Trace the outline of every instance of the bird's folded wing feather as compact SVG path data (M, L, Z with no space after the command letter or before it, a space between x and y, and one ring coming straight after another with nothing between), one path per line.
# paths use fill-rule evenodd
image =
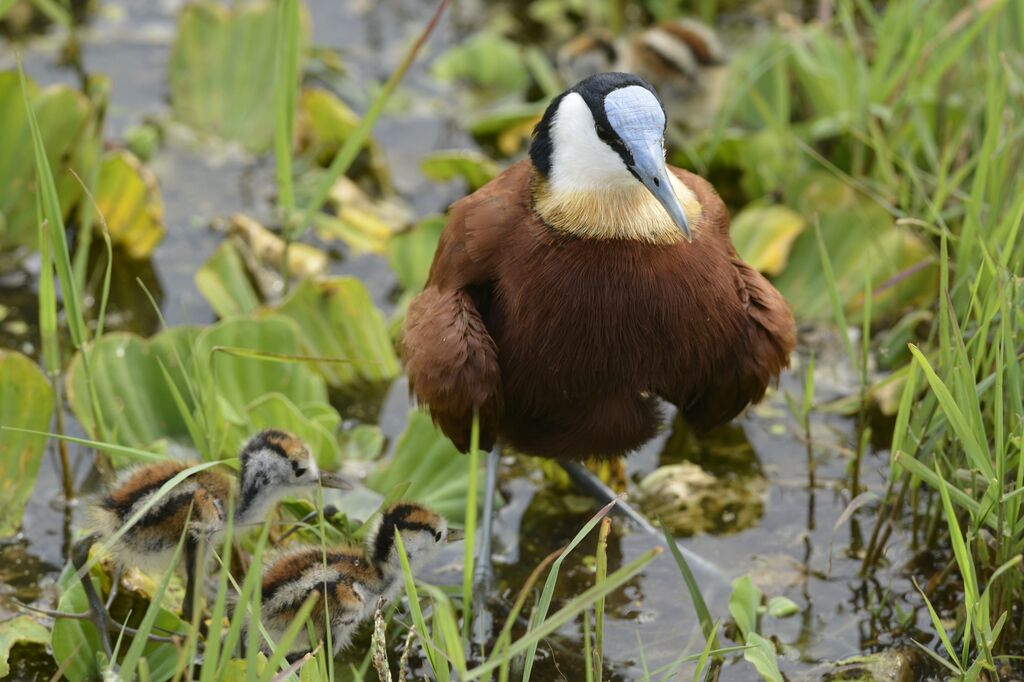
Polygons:
M493 444L502 408L502 389L496 346L487 329L483 318L490 294L490 286L496 276L496 261L504 237L524 220L528 210L529 164L524 162L514 166L483 188L453 205L436 253L426 288L410 304L401 341L402 358L409 378L410 391L419 403L427 406L434 421L461 451L468 450L474 411L478 411L480 420L480 446L488 450Z

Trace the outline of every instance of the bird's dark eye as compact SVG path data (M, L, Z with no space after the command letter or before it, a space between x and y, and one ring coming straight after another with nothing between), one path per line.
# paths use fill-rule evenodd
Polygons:
M442 534L439 530L435 535L435 541L439 543L442 539Z
M305 467L296 467L294 471L296 478L304 476L307 470Z

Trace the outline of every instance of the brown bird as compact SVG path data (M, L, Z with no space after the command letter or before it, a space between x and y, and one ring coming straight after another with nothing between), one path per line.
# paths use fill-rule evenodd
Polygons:
M335 654L348 645L355 630L362 621L372 614L379 600L391 601L401 588L402 567L393 534L397 529L413 572L426 563L444 541L457 539L460 534L449 531L444 517L418 504L399 502L388 507L366 539L365 547L358 546L327 549L317 546L303 547L286 553L274 560L264 571L261 584L262 594L261 621L274 644L278 642L308 597L315 593L321 594L310 616L317 637L326 644L326 631L330 629L332 646ZM292 644L292 650L309 650L314 644L303 630Z
M313 490L318 486L347 489L348 484L337 475L320 471L306 444L298 437L282 431L264 430L252 437L241 449L237 487L233 476L213 469L198 471L176 485L148 509L142 509L152 501L160 488L189 467L190 463L169 461L128 470L90 507L88 525L94 532L75 544L71 559L80 573L85 568L92 544L112 538L137 512L143 514L128 530L110 543L108 549L119 564L159 573L170 568L175 550L184 535L186 586L183 611L186 621L191 619L197 578L199 550L203 543L217 543L225 529L229 504L234 501L234 524L241 526L262 521L281 498ZM109 655L106 611L88 576L85 572L81 578L100 637Z
M786 302L767 280L739 258L729 239L729 213L712 186L700 176L666 165L664 147L666 112L652 85L632 74L604 73L583 80L553 100L535 130L529 157L452 206L425 288L409 306L401 348L412 394L460 450L468 450L474 413L480 414L481 447L490 449L478 580L484 590L489 579L489 531L498 442L528 454L556 458L581 478L581 467L569 464L588 457L609 458L630 453L653 437L662 421L658 398L674 403L688 422L703 430L727 421L764 395L767 386L787 366L794 343L794 320Z

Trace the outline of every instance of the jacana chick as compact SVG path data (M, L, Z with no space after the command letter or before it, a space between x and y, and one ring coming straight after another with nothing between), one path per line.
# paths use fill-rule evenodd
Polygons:
M297 436L283 431L268 429L258 433L245 443L239 454L240 468L237 477L215 468L197 472L176 485L141 516L129 530L109 544L108 548L118 565L160 573L170 568L175 550L184 535L184 563L186 575L186 593L183 605L184 618L190 621L197 580L201 575L197 562L200 543L217 543L227 524L228 504L235 500L233 522L237 527L262 521L281 498L310 492L318 486L343 489L349 487L338 475L320 471L306 443ZM80 572L87 563L89 551L94 542L108 540L153 498L162 486L193 464L184 462L169 461L128 469L88 510L88 526L93 532L74 546L71 559ZM105 610L87 574L81 577L93 616L105 645L109 648Z
M638 32L617 38L600 31L589 31L578 36L559 49L556 60L559 72L567 82L575 82L602 72L619 71L632 73L658 86L658 93L666 107L671 123L679 124L690 130L706 128L711 125L718 109L728 71L726 51L713 28L692 18L680 18L662 22Z
M318 640L326 642L327 624L331 633L331 642L335 655L346 647L359 624L373 613L379 599L392 600L403 584L401 562L394 538L395 530L399 532L413 573L427 562L446 540L454 539L443 516L415 503L400 502L387 507L366 539L365 546L327 549L317 546L302 547L283 554L268 565L262 577L262 604L261 621L273 641L278 642L310 594L321 594L310 616ZM304 628L292 645L292 651L306 651L314 646Z
M475 417L479 419L479 446L489 449L477 584L485 592L489 581L490 523L499 446L502 442L520 452L557 459L569 470L585 477L579 459L617 457L638 449L656 435L663 419L659 398L674 403L688 423L705 430L732 419L750 403L759 401L786 365L795 343L795 321L783 297L763 276L740 259L730 240L728 210L708 180L666 164L664 140L667 113L652 84L632 74L605 73L584 79L553 99L535 129L529 156L451 207L424 290L409 304L401 346L411 392L460 451L468 451Z

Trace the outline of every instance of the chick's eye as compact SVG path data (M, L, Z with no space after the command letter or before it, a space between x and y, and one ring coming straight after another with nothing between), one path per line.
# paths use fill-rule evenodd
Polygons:
M304 467L296 467L294 471L297 478L304 476L308 470Z
M435 541L439 543L442 539L442 534L439 530L435 535Z

